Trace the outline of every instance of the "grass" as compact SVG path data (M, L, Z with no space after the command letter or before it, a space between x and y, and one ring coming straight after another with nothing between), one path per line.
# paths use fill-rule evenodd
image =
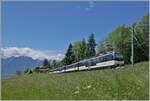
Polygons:
M149 71L149 66L148 62L141 62L143 63L138 63L134 65L134 68L131 67L131 65L125 66L126 68L109 69L92 71L80 72L69 73L57 74L35 74L25 75L14 77L4 80L2 80L2 99L8 100L9 99L20 100L24 99L25 100L29 99L32 100L36 100L40 99L47 100L47 99L52 100L65 100L63 99L72 100L77 100L75 99L84 100L110 100L115 99L119 100L123 99L130 100L128 99L135 100L148 100L149 92L148 94L149 88Z

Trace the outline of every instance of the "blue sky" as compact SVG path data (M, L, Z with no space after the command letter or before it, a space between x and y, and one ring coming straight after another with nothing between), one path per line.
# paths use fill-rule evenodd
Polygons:
M113 31L116 27L122 24L131 24L138 21L145 15L148 13L148 2L4 2L2 5L2 41L3 47L27 47L40 50L46 50L64 53L66 50L70 42L80 41L84 38L87 39L90 33L94 32L97 43L107 37L109 32Z

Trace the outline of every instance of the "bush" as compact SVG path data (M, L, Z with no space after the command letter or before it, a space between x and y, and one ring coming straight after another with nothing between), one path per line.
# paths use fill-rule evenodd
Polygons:
M32 71L35 72L39 72L40 67L34 67L36 68Z
M32 74L33 73L31 69L27 68L24 72L24 74Z
M24 70L24 74L28 73L29 69L30 68L28 68Z
M33 73L32 70L29 70L28 74L32 74Z

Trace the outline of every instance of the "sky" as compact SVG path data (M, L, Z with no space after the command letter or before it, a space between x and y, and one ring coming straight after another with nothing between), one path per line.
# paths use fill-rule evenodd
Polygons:
M59 55L65 53L69 44L74 42L82 40L84 38L87 40L90 33L94 33L97 44L100 41L105 39L108 35L111 32L120 25L125 24L131 24L140 20L144 15L148 14L148 2L128 2L104 2L99 2L3 2L2 5L2 44L4 49L11 48L24 49L29 48L33 50L38 50L50 55L55 54ZM12 50L15 51L17 50Z

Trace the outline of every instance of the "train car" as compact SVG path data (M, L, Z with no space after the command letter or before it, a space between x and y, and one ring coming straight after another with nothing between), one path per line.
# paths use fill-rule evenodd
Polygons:
M120 54L116 52L107 52L106 54L102 54L96 57L95 57L88 59L83 60L73 64L68 65L58 68L52 70L49 72L58 73L68 72L77 71L87 70L98 69L102 69L115 67L119 66L124 65L124 63L123 56Z

